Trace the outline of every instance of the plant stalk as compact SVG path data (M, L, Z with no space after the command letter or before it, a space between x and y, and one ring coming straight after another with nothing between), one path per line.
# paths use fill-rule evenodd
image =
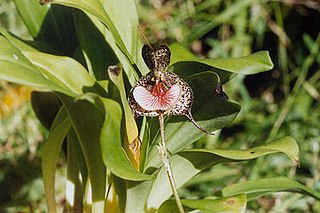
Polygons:
M160 131L161 137L161 144L159 144L157 148L158 148L160 156L165 168L167 175L168 176L171 188L176 201L176 203L180 213L185 213L180 199L178 194L177 189L174 178L172 170L170 164L169 159L169 155L166 147L164 129L164 117L162 113L160 113L159 116Z

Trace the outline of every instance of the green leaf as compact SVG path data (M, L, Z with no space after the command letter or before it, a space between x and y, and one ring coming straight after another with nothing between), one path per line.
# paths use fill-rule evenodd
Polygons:
M22 51L36 51L36 49L28 45L19 38L12 34L6 31L8 30L5 29L0 27L0 32L2 35L4 37L13 45L17 48Z
M72 17L71 8L63 7L56 5L40 5L38 0L14 0L17 9L22 19L29 30L30 34L38 41L41 41L49 43L59 49L59 52L63 51L63 53L72 56L77 46L77 41Z
M106 178L106 168L103 162L101 153L100 140L100 136L101 128L103 123L104 113L100 108L99 102L96 102L96 99L89 93L78 98L80 99L74 100L74 99L61 94L59 96L66 108L71 119L74 128L80 143L81 147L86 163L88 170L88 178L90 182L92 190L92 207L93 211L103 212L104 202L105 198Z
M210 131L218 130L229 124L236 116L240 109L239 105L231 101L222 100L217 98L215 91L218 80L217 75L212 72L203 72L198 74L193 75L186 79L192 88L194 95L194 103L192 109L193 115L198 124L204 128ZM204 133L199 130L184 116L175 116L167 119L165 126L165 137L168 149L171 154L173 154L181 150L188 145L203 137ZM151 149L149 153L147 167L159 167L161 163L156 145L161 141L159 133L153 140Z
M113 49L116 54L117 54L118 58L123 65L129 77L132 84L138 77L136 73L139 72L135 63L136 56L135 52L139 51L137 29L132 30L138 26L138 20L136 12L135 5L134 1L125 1L121 2L117 1L104 1L104 7L99 0L93 0L89 1L85 0L41 0L42 3L46 3L59 4L72 7L77 8L98 18L107 28L104 34L110 32L112 36L111 40L107 39L110 45ZM118 24L119 16L119 11L125 11L128 13L124 16L120 16L122 18ZM122 30L120 35L118 28ZM135 73L130 71L135 69ZM116 45L113 45L114 41ZM128 70L129 68L132 70Z
M135 82L140 74L145 74L150 71L145 64L141 54L142 44L138 30L139 20L136 5L136 1L132 0L103 0L105 9L109 15L115 26L117 26L118 31L126 46L131 56L132 60L130 65L125 65L128 63L123 63L124 61L122 59L121 63L128 77L131 84L135 83ZM119 11L126 11L126 15L122 16L119 16ZM119 58L120 54L117 54Z
M113 23L116 27L130 55L129 57L132 58L131 64L136 64L139 69L134 68L130 67L132 65L126 65L123 60L121 62L128 76L130 82L133 83L138 79L138 75L140 71L145 74L150 70L146 66L142 58L141 51L142 47L142 43L140 39L138 31L139 21L137 12L136 3L134 0L102 0L104 7L106 11L110 17ZM125 15L119 15L119 11L125 11ZM114 37L117 43L115 35ZM118 56L121 54L117 54Z
M115 26L106 12L103 6L99 0L89 0L91 1L85 0L40 0L40 3L60 4L66 6L77 8L91 14L95 16L103 22L109 29L115 37L115 41L120 42L118 44L122 50L123 47L125 50L125 46Z
M77 136L73 128L69 132L68 136L67 157L67 171L66 194L66 205L67 211L77 210L78 211L83 211L83 202L84 188L83 183L86 183L86 178L83 178L83 173L81 173L81 166L84 162L84 159L82 153Z
M131 12L131 9L135 8L134 1L126 1L122 3L110 1L105 1L104 4L106 9L112 20L116 20L117 24L121 38L124 38L124 42L127 46L129 52L124 54L124 53L119 46L117 41L113 33L106 29L104 25L96 18L93 16L88 14L92 21L104 36L106 40L109 44L118 58L124 69L127 75L129 80L132 85L137 81L140 71L143 73L147 73L148 69L145 64L140 53L142 48L141 40L135 41L138 36L137 25L136 12L132 11L132 14L128 14L121 18L126 19L118 23L119 16L118 15L119 7L114 7L114 5L120 5L124 7L128 7L130 9L123 9L126 11Z
M62 107L58 113L51 129L50 130L49 135L45 144L42 157L42 173L44 181L46 201L47 202L48 212L56 212L55 189L55 176L56 166L63 141L69 130L71 126L70 120L64 107Z
M115 54L111 48L106 41L104 36L94 24L90 18L83 12L79 10L73 10L73 14L76 30L78 37L81 49L86 60L86 63L90 74L96 76L94 77L98 80L108 79L107 71L106 71L109 66L114 65L119 63L118 59L116 58Z
M126 181L127 195L126 203L125 208L125 212L144 212L145 208L146 201L148 197L152 185L153 179L141 182L133 181Z
M279 153L283 153L285 154L297 163L298 161L298 147L296 141L291 137L284 137L267 144L245 150L222 150L216 149L212 150L198 149L189 150L180 152L176 155L171 156L170 160L177 187L181 186L200 172L210 167L220 163L234 161L240 161L254 159L268 154ZM158 208L160 204L170 197L172 193L164 168L162 167L159 172L154 183L148 199L148 208ZM160 195L157 191L161 190ZM231 196L229 194L224 196Z
M276 192L285 191L299 193L310 196L320 201L320 193L312 190L297 182L293 180L289 179L285 177L277 177L275 178L268 178L248 181L234 184L230 186L224 188L216 194L220 194L224 196L232 196L238 194L244 193L248 196L248 200L252 200L264 195Z
M181 200L182 204L186 209L184 209L188 211L197 210L201 210L201 212L212 213L222 213L220 212L229 213L244 213L245 211L247 202L246 195L242 194L236 196L216 199L212 199L190 200ZM178 212L178 210L175 201L171 200L169 200L164 203L161 206L158 211L159 213L172 212Z
M104 107L105 113L105 118L101 132L101 142L102 154L104 162L108 169L110 169L112 173L126 180L132 180L136 181L147 180L153 177L139 172L131 165L123 150L121 146L121 133L120 135L121 125L122 113L120 105L116 102L110 99L101 98Z
M18 11L20 16L24 22L30 33L34 38L39 36L41 29L42 25L46 18L49 10L50 9L49 5L43 6L40 5L38 0L14 0L15 5Z
M8 32L3 28L0 27L0 33L12 44L21 51L37 51L54 54L61 54L61 50L54 46L50 43L45 42L36 40L37 41L24 40Z
M169 46L172 53L171 65L173 68L173 72L177 73L180 77L185 77L199 72L211 70L216 72L220 77L222 82L226 81L234 74L242 74L247 75L267 71L273 68L273 64L269 55L267 51L262 51L246 56L237 58L211 59L199 59L193 55L187 50L182 46L178 44L173 44Z
M137 81L138 77L137 72L139 75L141 68L140 70L138 69L136 64L132 60L134 59L129 59L128 58L121 50L117 44L117 43L114 37L111 32L107 30L103 24L96 18L93 16L88 16L90 17L92 21L104 36L106 40L114 52L122 66L128 77L128 79L131 85L132 85ZM139 61L138 59L138 65L139 63L140 59ZM146 66L145 64L142 65ZM131 53L130 58L132 54Z
M129 105L127 100L125 88L122 71L122 67L120 66L113 66L108 68L108 73L110 78L115 85L119 91L122 105L124 110L125 120L125 124L126 132L128 139L128 143L130 144L135 141L138 137L138 128L135 121L132 111Z
M53 122L58 112L62 105L57 96L52 92L44 92L32 91L31 96L31 98L32 108L38 119L45 128L50 129Z
M141 141L140 158L140 171L144 171L146 159L149 147L150 141L150 127L146 117L144 117L141 124L140 133L139 137Z
M124 113L125 126L123 143L122 144L127 155L131 163L136 170L140 170L140 147L141 143L138 134L138 128L136 123L131 109L129 105L127 100L124 82L122 68L121 64L116 66L110 66L108 69L108 73L111 80L118 90L120 97Z
M37 52L23 52L24 55L35 65L40 68L39 70L51 80L62 87L66 87L74 93L77 94L82 94L83 87L86 86L88 87L93 85L95 83L94 79L90 76L83 66L72 58L61 56L57 56L49 54Z
M191 160L197 168L201 169L211 166L217 162L224 161L238 161L254 159L268 154L279 153L279 152L287 155L291 160L297 164L299 164L299 148L295 139L289 136L288 136L278 139L266 144L252 148L244 150L229 150L215 149L213 150L197 149L182 151L178 154ZM210 161L205 162L200 158L206 157L210 159L215 159L210 164Z
M147 209L158 209L162 203L168 199L172 194L172 190L164 167L162 167L158 173L154 182L147 201ZM177 188L181 186L190 179L201 171L194 168L191 162L187 159L178 155L174 155L170 157L170 163L173 174Z
M49 80L41 73L37 69L21 52L21 51L12 44L6 39L2 36L0 36L0 41L1 45L0 52L0 79L19 84L27 85L40 88L48 89L61 92L67 93L66 89L60 86Z

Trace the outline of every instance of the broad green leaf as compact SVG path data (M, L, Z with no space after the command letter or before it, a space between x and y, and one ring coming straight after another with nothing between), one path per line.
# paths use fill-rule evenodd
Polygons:
M205 169L209 167L219 163L226 162L227 160L219 156L201 153L192 153L187 157L183 156L185 155L177 154L170 157L170 162L173 174L178 189L180 187L195 176L200 172ZM165 170L162 166L152 186L152 188L147 201L147 209L158 209L163 202L170 198L172 192L168 178ZM161 191L161 193L158 192Z
M0 52L0 79L19 84L42 88L61 92L65 93L69 93L66 89L56 84L48 79L41 73L39 71L14 45L2 36L0 36L0 41L1 45Z
M296 141L291 137L284 137L267 144L245 150L223 150L213 149L215 150L196 149L179 152L178 154L171 156L170 160L177 187L181 186L200 172L210 167L220 163L234 161L240 161L254 159L268 154L279 153L284 153L295 162L298 163L298 147ZM154 183L148 199L148 208L158 208L160 204L170 197L172 193L164 168L161 168L159 174L158 174ZM161 194L157 193L161 189ZM224 196L229 196L229 194Z
M115 37L115 39L118 43L121 49L126 50L125 46L114 24L111 20L109 16L106 12L103 6L99 0L89 0L91 1L85 0L40 0L40 3L58 4L71 7L77 8L91 14L95 16L105 24L109 29Z
M260 157L269 154L277 153L281 153L285 154L294 162L298 165L299 163L299 148L295 139L289 136L281 138L257 147L251 148L244 150L232 150L212 149L214 150L197 149L182 151L178 154L188 159L193 162L195 167L201 170L217 163L215 162L232 161L237 161L248 160ZM212 162L208 161L206 162L202 160L205 156L209 159L215 159Z
M119 23L122 27L125 22L126 27L120 28L121 37L125 38L124 42L125 42L129 49L130 56L132 59L128 60L128 58L119 47L115 38L111 32L95 17L89 14L88 15L91 20L96 26L103 35L104 35L105 39L111 47L122 65L128 77L130 83L133 85L136 81L140 72L145 74L149 71L142 59L141 53L142 45L139 39L136 44L133 40L137 35L137 28L135 16L136 15L132 14L133 17L127 16L122 17L128 20ZM108 10L113 19L118 20L118 14L119 8L114 8L114 6L105 6ZM134 8L134 6L130 6L133 1L126 1L122 6ZM104 5L109 5L113 1L106 1ZM116 11L109 11L113 9ZM131 38L129 35L132 33ZM118 6L119 2L116 3ZM134 60L134 62L131 61Z
M112 43L113 42L109 43L114 50L118 57L121 63L125 66L125 65L121 59L124 57L127 62L126 64L133 70L139 72L135 63L135 59L132 57L133 53L138 47L134 46L139 43L131 40L130 39L131 47L123 38L128 38L132 39L137 37L130 33L134 22L138 23L138 20L132 12L136 9L133 1L115 2L110 1L102 2L106 4L105 8L99 0L46 0L41 0L41 3L59 4L72 7L77 8L96 17L107 27L113 38L115 42L117 47L121 51L117 51L115 47ZM130 12L126 17L125 15L125 21L121 23L122 26L125 22L126 29L125 33L121 33L125 35L120 35L120 34L113 20L118 20L119 16L119 6L126 7L120 9L125 9ZM131 75L129 72L129 78L132 83L137 76L134 71ZM117 18L113 19L114 18L110 18L116 14ZM124 54L119 57L120 53ZM133 79L132 75L136 75ZM128 73L127 67L125 67L125 68ZM128 15L131 14L132 16Z
M66 87L74 93L77 94L83 94L83 87L88 87L92 86L95 82L94 80L88 73L82 65L73 59L68 57L60 56L56 56L49 54L37 52L23 52L24 55L35 65L42 69L38 69L51 80L62 87Z
M77 160L77 166L79 167L81 176L82 187L82 192L85 192L86 185L84 184L87 183L88 177L88 170L83 152L78 138L74 129L75 128L71 128L68 134L68 141L71 141L73 144L72 148L74 149L74 153Z
M85 184L87 180L87 171L83 154L76 134L73 128L71 128L68 135L67 159L67 171L66 194L66 205L67 211L83 211L83 200L85 188Z
M147 180L153 177L139 172L130 164L130 163L121 146L121 125L122 113L120 105L116 102L110 99L101 99L103 104L105 112L105 116L104 121L101 132L101 141L102 155L104 162L108 169L110 169L112 173L126 180L131 180L138 181Z
M126 180L122 179L115 175L113 175L111 176L112 180L112 183L110 191L110 193L116 193L116 201L114 201L111 203L110 204L112 205L106 206L106 209L111 209L110 213L111 212L125 212L126 206L127 193L126 184ZM111 191L112 190L114 191ZM117 210L114 210L115 209Z
M138 76L137 75L140 71L144 74L148 72L148 69L145 64L142 58L141 54L142 44L140 40L138 31L139 21L137 12L136 3L134 0L101 0L104 6L104 7L118 31L135 64L136 64L139 69L133 69L125 63L121 62L128 76L130 82L133 83L137 80ZM125 11L126 15L119 15L119 11ZM134 74L134 71L139 72ZM121 54L117 54L118 56Z
M203 72L191 76L185 80L189 83L193 90L194 96L194 103L192 109L194 117L198 124L209 131L214 131L222 128L230 123L235 117L240 110L240 106L234 102L222 100L217 98L215 91L218 80L217 75L212 72ZM168 149L171 154L173 154L204 136L204 133L199 130L184 116L177 116L168 118L165 127L165 137ZM158 134L154 139L148 157L147 167L159 167L161 163L156 146L160 141L160 135Z
M126 197L127 197L126 202L125 209L127 210L124 212L144 212L146 202L151 189L152 184L153 180L151 180L153 179L141 182L133 181L126 181L127 194Z
M244 213L246 209L247 200L246 195L242 194L236 196L216 199L212 199L190 200L181 200L182 204L187 211L198 210L203 213ZM172 212L178 212L178 210L175 201L171 200L169 200L164 203L161 206L158 211L159 213Z
M49 43L57 48L65 54L69 55L73 55L74 51L77 46L77 41L72 17L71 8L63 7L56 5L40 5L38 0L14 0L17 9L21 17L28 29L30 33L35 40Z
M140 133L139 137L141 141L140 159L140 171L144 171L146 159L149 147L150 141L150 127L148 122L147 121L146 117L144 117L142 121L141 127L140 129Z
M253 159L259 157L263 155L275 153L280 152L285 154L294 162L298 165L299 165L299 148L297 143L294 138L290 137L291 136L286 136L269 143L256 147L245 150L220 150L216 149L208 152L228 159L239 160L246 160ZM197 152L196 148L194 151Z
M46 92L32 91L31 96L31 100L32 108L38 119L45 128L50 129L53 122L58 112L62 105L57 96L52 92Z
M106 41L104 36L94 24L90 18L83 12L79 10L73 10L73 15L76 29L81 49L86 60L86 63L90 74L95 76L96 79L99 80L107 79L107 68L112 65L118 64L119 62L115 55L113 51Z
M105 167L102 159L100 143L100 134L103 122L104 113L99 107L99 103L96 103L94 97L93 99L89 93L78 98L80 99L75 100L72 98L65 96L61 94L59 96L66 108L71 119L74 128L80 143L81 147L86 163L88 170L88 178L90 181L92 192L92 207L93 211L103 212L104 201L105 199L106 177L106 167Z
M171 66L173 67L173 71L182 77L184 77L200 72L210 70L215 71L220 77L222 82L226 81L234 74L242 74L247 75L267 71L273 68L273 64L267 51L262 51L243 57L236 58L212 59L199 59L193 55L187 50L179 44L174 44L169 46L172 53Z
M147 209L158 209L162 203L168 199L172 195L172 191L170 185L165 169L162 167L159 172L152 186L152 188L147 201ZM174 155L170 157L170 162L173 174L176 184L177 188L181 187L185 183L201 171L201 169L195 168L190 160L179 155ZM211 162L217 159L206 158L202 159ZM161 191L161 193L158 192Z
M51 212L56 212L55 189L55 176L56 166L63 141L69 130L71 126L71 122L66 112L65 108L62 107L57 115L52 127L50 130L49 135L45 144L42 157L42 173L44 181L46 201L47 202L48 212L53 213Z
M109 67L108 72L109 76L112 81L116 86L119 91L122 105L124 110L126 129L126 130L129 142L130 143L137 139L138 135L138 129L131 109L129 105L127 100L123 77L122 72L122 68L121 66L117 66L115 67Z
M226 187L221 190L216 194L220 194L224 196L231 196L244 193L248 196L248 200L252 200L264 195L276 192L284 191L291 192L299 193L310 196L320 201L320 193L310 189L298 182L284 177L277 177L275 178L269 178L253 180L248 181L234 184Z
M133 164L135 168L139 170L140 154L140 143L138 135L138 128L135 121L132 111L128 103L128 102L125 89L123 76L122 73L122 68L119 64L118 66L112 66L108 68L108 73L110 78L117 88L120 94L120 97L122 105L124 111L125 127L125 141L123 145L127 153L131 163Z
M13 35L6 30L6 29L0 27L0 33L13 45L21 51L36 51L36 49L28 45L19 38L14 35Z
M37 41L24 40L8 32L3 28L0 27L0 33L10 42L21 51L37 51L54 54L61 54L61 50L51 44L47 43L48 42L41 41L35 40Z
M50 8L50 6L49 5L43 6L40 5L38 0L14 0L15 5L18 11L20 16L24 22L28 29L30 33L34 38L40 36L40 37L45 35L39 35L44 21L45 21L47 15Z
M139 74L141 69L139 70L136 65L131 62L130 61L126 55L124 55L124 54L118 46L113 35L112 34L97 18L89 14L88 15L91 20L99 30L104 36L106 41L110 46L114 52L122 66L128 77L130 84L132 85L137 81L138 77L137 73ZM132 70L136 70L133 73ZM142 70L146 70L148 69L144 69ZM142 65L146 66L145 64ZM138 62L139 64L139 59Z

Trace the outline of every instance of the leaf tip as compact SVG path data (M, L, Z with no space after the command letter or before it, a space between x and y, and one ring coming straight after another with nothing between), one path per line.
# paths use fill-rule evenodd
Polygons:
M119 76L120 72L121 74L121 70L122 68L120 64L118 65L112 65L108 67L108 72L110 76L110 74L112 75Z

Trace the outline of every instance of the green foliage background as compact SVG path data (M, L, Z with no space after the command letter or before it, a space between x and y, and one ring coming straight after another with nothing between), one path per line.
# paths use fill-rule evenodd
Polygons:
M293 177L314 190L320 191L319 145L320 141L320 113L319 100L320 56L319 52L320 38L320 26L317 22L320 18L320 5L315 1L307 0L305 4L248 0L240 1L221 1L217 0L191 1L143 1L137 2L142 28L153 43L171 43L177 41L187 46L200 57L232 57L243 56L261 49L269 50L276 65L273 71L248 77L238 76L226 85L225 90L229 96L241 103L241 113L231 125L221 131L218 138L205 138L192 145L197 148L218 148L243 149L261 144L284 135L291 135L299 142L301 167L297 168L282 155L266 157L247 162L223 164L208 170L195 178L179 191L183 198L202 198L210 195L221 187L235 182L265 177L286 176ZM44 193L40 171L40 157L42 153L42 141L47 133L36 120L27 101L24 105L14 108L13 112L2 116L0 122L0 211L11 211L40 212L46 209L43 197ZM249 202L248 212L320 212L320 204L312 198L297 194L279 193L259 198L258 201ZM11 0L0 0L0 25L25 38L30 38ZM60 154L59 173L64 174L64 155ZM5 82L1 82L1 98L6 92L8 87ZM64 203L63 196L60 203Z

